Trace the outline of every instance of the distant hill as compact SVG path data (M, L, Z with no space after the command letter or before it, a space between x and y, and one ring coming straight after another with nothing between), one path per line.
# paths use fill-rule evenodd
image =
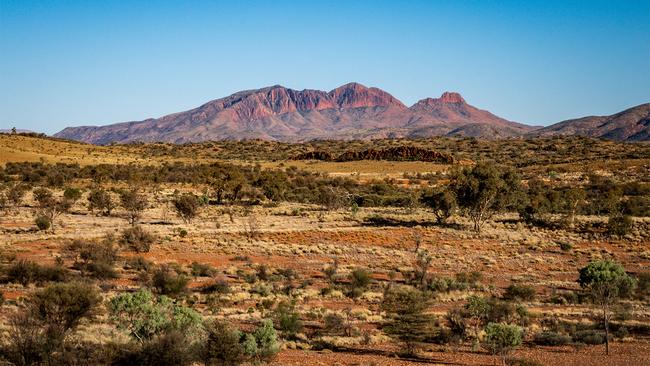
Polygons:
M503 119L489 112L469 105L460 94L446 92L439 98L425 98L409 108L385 91L355 83L349 83L328 92L317 90L295 90L276 85L261 89L242 91L220 99L214 100L192 110L168 115L161 118L99 126L68 127L54 136L97 144L122 143L137 141L159 141L179 143L213 140L230 140L259 139L285 141L302 141L318 139L358 139L442 136L468 136L486 138L496 138L520 136L536 128Z
M630 142L641 141L650 141L650 103L646 103L609 116L592 116L568 120L557 123L547 127L536 130L527 135L531 137L543 137L565 135L576 135Z

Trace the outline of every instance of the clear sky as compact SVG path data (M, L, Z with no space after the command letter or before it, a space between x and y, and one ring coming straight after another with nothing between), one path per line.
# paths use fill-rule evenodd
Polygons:
M200 1L0 0L0 129L14 126L52 134L67 126L96 125L135 120L186 110L237 91L278 84L297 89L330 89L351 81L384 89L408 105L428 96L437 97L445 90L459 91L469 103L511 120L543 125L586 115L609 114L650 101L650 0L632 1L619 0L433 1Z

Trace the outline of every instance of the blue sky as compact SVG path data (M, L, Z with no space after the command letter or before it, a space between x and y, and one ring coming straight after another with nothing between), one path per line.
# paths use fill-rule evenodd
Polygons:
M650 100L650 0L634 1L565 0L525 1L197 1L59 1L0 0L0 128L19 127L53 134L66 126L97 125L155 117L185 110L236 91L278 84L297 89L310 88L328 90L351 81L384 89L408 105L428 96L438 97L445 90L458 91L472 104L518 122L544 125L584 115L609 114Z

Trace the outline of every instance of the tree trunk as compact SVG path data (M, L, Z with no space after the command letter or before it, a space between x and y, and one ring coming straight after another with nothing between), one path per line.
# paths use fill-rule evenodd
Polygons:
M604 318L605 332L605 339L606 351L606 355L609 355L609 325L607 313L607 309L605 306L603 309Z

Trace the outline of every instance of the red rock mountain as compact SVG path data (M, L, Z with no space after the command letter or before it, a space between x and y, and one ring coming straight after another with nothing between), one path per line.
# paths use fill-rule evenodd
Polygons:
M646 103L609 116L592 116L563 121L541 129L531 132L530 136L542 137L566 135L577 135L623 141L650 141L650 103Z
M425 98L409 108L387 92L377 88L369 88L357 83L349 83L331 91L307 90L300 91L278 86L239 92L224 98L214 100L192 110L168 115L157 119L121 123L104 126L68 127L54 136L98 144L121 143L136 141L163 141L176 143L230 139L236 140L257 138L270 140L301 141L316 139L346 139L396 137L422 137L438 135L458 135L493 138L519 136L535 128L511 122L467 104L459 93L445 93L439 98Z

